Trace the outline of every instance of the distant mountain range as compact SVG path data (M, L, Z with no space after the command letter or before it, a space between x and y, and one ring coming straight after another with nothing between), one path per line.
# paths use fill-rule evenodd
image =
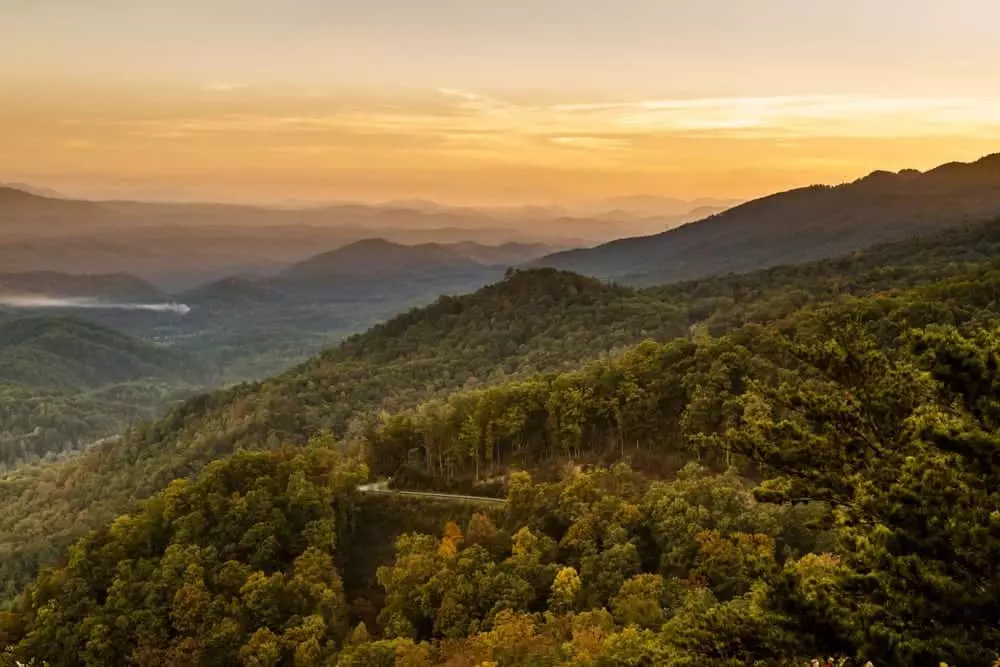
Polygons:
M50 188L23 183L0 183L0 188L12 189L17 190L41 197L60 199L66 198L63 194Z
M925 235L971 221L1000 216L1000 154L969 164L951 163L929 171L877 172L846 185L801 188L759 199L660 234L622 239L586 250L550 253L552 246L535 242L478 242L471 227L452 229L458 241L426 241L441 235L441 229L415 228L400 242L397 227L382 228L375 239L369 227L340 228L312 223L336 208L373 227L439 215L440 211L419 211L413 208L347 206L318 210L272 210L249 207L84 202L43 198L17 190L0 191L0 296L27 294L139 304L175 305L179 308L82 309L78 303L46 303L45 314L80 317L142 339L168 343L202 360L224 382L258 377L283 369L341 338L363 330L398 313L433 302L438 296L464 294L501 279L508 267L552 267L639 286L660 284L827 258L888 241ZM559 211L528 208L513 215L535 219L539 229ZM24 315L23 303L0 302L0 321ZM15 218L37 237L12 240L4 236ZM73 219L89 232L75 235L51 230L46 221L65 227ZM634 206L670 203L639 198L609 203ZM272 214L305 223L274 226ZM442 214L454 222L468 213L450 208ZM21 271L18 264L54 266L58 269ZM21 210L36 216L37 227L25 223L29 214L5 215ZM151 277L175 276L157 283Z
M443 271L462 270L490 267L518 265L546 255L549 248L541 244L526 244L510 243L499 246L488 246L470 242L450 244L435 243L412 245L397 244L384 239L365 239L295 264L276 275L276 281L289 282L337 277L362 277L420 275Z
M428 304L443 294L458 294L474 290L501 278L507 268L545 255L551 248L547 245L511 243L494 246L469 242L403 245L382 239L367 239L285 266L269 275L233 275L184 290L165 291L138 277L127 273L78 275L49 271L0 274L0 319L29 314L79 318L144 339L166 342L199 358L221 381L248 379L271 373L286 367L342 337L364 329L409 308Z
M136 276L126 273L102 274L75 274L53 271L38 271L0 274L0 298L40 296L65 299L86 298L101 302L152 303L169 299L194 305L233 306L239 304L282 301L307 293L310 298L323 297L335 299L346 291L352 293L367 286L378 285L378 292L394 287L405 293L407 286L397 281L415 282L426 281L435 283L444 291L452 291L446 283L451 279L460 280L463 287L475 287L501 275L506 268L520 265L545 255L552 249L547 245L511 243L493 246L470 242L443 244L435 243L407 245L374 238L358 241L287 266L272 276L235 275L203 284L189 290L167 292Z
M96 231L106 227L123 224L117 214L93 202L48 197L15 188L0 186L0 238L11 239L19 237L31 238L48 235L55 233L80 232L85 229Z
M37 271L20 273L0 274L0 295L41 295L60 298L91 298L112 301L154 301L164 298L163 292L147 282L127 273L76 275L52 271Z
M695 202L689 211L681 201L644 197L642 207L624 202L609 202L571 208L530 206L502 208L451 207L427 202L392 202L384 205L338 204L301 208L117 201L90 202L64 198L44 188L24 185L16 187L0 186L0 270L5 272L60 271L71 273L132 273L166 290L188 289L235 274L267 276L316 254L318 249L334 250L353 243L376 237L403 244L545 245L548 252L592 245L624 236L654 233L693 220L708 212ZM522 258L519 250L495 260L507 264ZM670 215L656 215L653 199ZM492 263L493 259L481 258L480 263Z
M691 221L723 211L738 205L745 200L726 198L700 198L692 200L645 195L610 198L572 206L571 210L583 215L594 215L644 217L658 216L666 219Z
M964 223L1000 215L1000 153L972 163L949 163L924 173L910 169L896 173L880 171L853 182L837 186L814 186L801 188L758 199L695 222L656 235L621 239L589 249L561 252L534 262L535 266L553 267L640 285L651 285L724 273L744 272L781 264L796 263L831 257L879 243L926 234Z

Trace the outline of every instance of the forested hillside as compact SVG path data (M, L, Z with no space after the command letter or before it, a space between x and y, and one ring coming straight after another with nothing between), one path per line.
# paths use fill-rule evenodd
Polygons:
M387 417L367 439L365 450L374 465L392 469L406 458L433 478L473 477L510 465L535 469L545 462L630 460L636 470L678 481L646 487L623 473L574 474L554 487L532 487L518 474L510 479L508 515L517 517L506 562L475 551L478 540L446 528L443 539L467 548L424 568L430 545L417 536L399 540L397 561L378 575L387 597L378 621L389 637L438 639L438 655L453 655L457 648L443 640L470 636L460 649L508 664L569 664L581 653L621 656L620 633L629 634L630 664L785 664L814 655L836 655L890 665L992 665L1000 652L1000 636L990 620L998 598L997 537L992 518L1000 508L996 490L1000 376L999 270L944 280L897 295L846 300L766 326L750 325L722 337L643 345L612 362L597 362L582 370L506 384ZM492 598L489 573L499 571L531 553L544 583L513 606L518 613L547 611L557 616L517 616L519 631L495 642L512 617L497 612L511 597ZM592 645L574 632L581 611L611 614ZM760 481L751 498L741 496L733 474ZM708 475L704 468L731 471L727 476Z
M191 400L160 421L58 467L30 468L6 477L0 487L3 576L9 595L86 528L103 525L139 500L239 449L301 444L324 430L363 450L376 473L394 473L405 463L432 483L480 480L524 466L554 479L538 488L517 475L507 484L510 501L502 526L447 527L444 539L401 537L398 558L377 577L382 592L352 611L370 626L345 638L330 630L324 650L345 665L391 664L401 652L431 664L569 664L584 653L598 664L691 664L745 664L839 652L908 666L946 657L958 664L989 664L1000 646L988 621L996 597L989 515L995 508L991 449L999 359L995 337L1000 271L994 265L999 226L994 223L876 249L841 260L639 291L554 271L521 271L471 296L443 299L354 338L280 377ZM133 596L119 597L111 609L102 590L120 589L99 565L122 552L113 547L95 554L94 580L72 565L51 575L67 581L54 589L42 578L8 623L24 657L49 657L38 638L55 628L38 610L55 609L67 629L57 645L136 651L143 636L152 651L241 650L236 644L264 646L279 664L292 642L276 639L298 623L292 612L237 622L225 639L209 630L225 620L218 605L201 607L192 624L160 621L150 636L146 620L104 636L101 618L131 613ZM629 459L636 473L572 473L569 462L602 464ZM203 568L209 598L222 594L214 560ZM703 466L660 488L646 477L669 478L691 462ZM293 555L283 554L263 572L291 572ZM145 552L152 568L173 551ZM194 518L183 533L202 547ZM902 606L922 595L928 604L905 613ZM731 466L738 478L713 476Z
M399 437L420 444L430 474L447 476L475 470L497 446L495 462L525 465L557 457L567 464L599 453L641 464L641 454L676 463L673 474L657 471L658 482L624 464L585 473L569 465L558 481L540 484L521 471L509 476L506 507L496 521L482 514L443 525L439 535L405 534L396 541L396 557L378 569L379 598L346 598L340 573L352 570L351 553L334 547L350 539L350 496L363 471L318 441L302 452L240 453L211 465L192 482L177 481L132 518L121 518L77 544L69 564L43 574L3 620L2 628L17 658L66 665L130 662L141 664L447 665L796 665L818 656L836 656L887 665L991 665L1000 653L1000 636L993 622L999 577L994 515L1000 512L996 431L1000 417L1000 343L997 339L999 271L985 274L950 278L897 295L850 299L767 326L749 325L722 337L642 345L613 363L599 361L581 371L505 385L485 394L460 394L433 411L385 417L367 445L378 463Z
M897 294L851 299L800 311L765 326L750 324L718 337L705 335L658 344L650 340L617 356L588 363L578 370L538 375L450 395L395 414L383 414L379 424L364 436L364 449L373 472L397 476L402 466L415 466L428 480L447 482L487 479L512 465L535 470L544 469L545 462L631 460L636 467L663 477L691 459L721 470L734 466L734 454L725 438L730 428L739 423L744 411L743 395L756 385L774 383L784 376L819 381L813 357L824 353L826 343L860 355L859 350L885 350L927 339L951 340L959 331L974 338L989 337L1000 309L994 296L1000 293L1000 268L949 279Z
M97 526L178 477L189 475L236 447L271 447L281 443L300 443L325 428L356 439L377 422L378 409L398 410L467 387L486 386L538 372L573 369L576 365L650 339L662 341L705 334L709 326L717 335L746 321L766 323L848 290L860 295L888 289L893 283L911 285L969 272L988 271L1000 240L1000 224L984 223L931 238L880 247L845 259L639 291L555 271L516 272L506 280L470 296L443 299L433 306L408 313L332 349L308 363L274 379L209 394L173 409L165 418L63 465L26 468L8 475L0 484L0 567L9 595L42 563L49 562L85 528Z
M100 438L115 434L130 425L150 418L163 403L202 384L206 376L192 358L163 347L142 342L115 331L73 318L55 317L8 318L0 323L0 464L6 466L72 450Z
M346 534L355 487L364 475L341 461L331 449L315 448L239 454L211 465L194 482L178 479L134 517L123 517L77 544L70 566L45 574L32 591L22 614L5 616L0 636L21 640L16 652L48 665L87 665L278 664L277 658L286 655L299 665L318 665L347 631L348 609L335 561L338 538ZM72 599L76 609L58 607Z
M0 382L50 388L92 389L107 385L154 377L169 379L189 377L197 371L196 364L189 358L170 349L139 341L112 330L77 319L58 317L24 317L0 324Z
M972 271L988 271L1000 262L1000 219L961 226L936 234L906 241L881 245L838 258L809 263L785 265L745 274L732 274L670 284L645 290L667 301L686 305L690 319L712 333L721 334L743 323L772 321L809 304L832 300L845 296L862 296L876 293L898 291Z
M779 265L833 257L879 243L930 234L967 222L973 222L1000 214L1000 153L969 163L949 163L928 171L876 172L856 181L836 186L818 185L775 194L737 206L724 212L657 235L617 240L591 249L573 250L543 258L537 264L644 286L731 272L744 272Z
M84 530L99 525L179 477L190 475L211 461L232 452L235 447L269 447L284 443L301 443L325 428L344 435L353 416L356 431L373 419L379 407L405 407L431 396L482 382L497 382L510 373L562 368L648 337L671 338L684 332L683 318L656 298L569 274L533 272L512 275L508 280L466 297L445 298L432 306L396 318L279 377L198 397L170 411L162 420L135 430L119 442L108 442L78 458L57 466L23 467L0 481L0 574L9 595L43 562L50 562Z

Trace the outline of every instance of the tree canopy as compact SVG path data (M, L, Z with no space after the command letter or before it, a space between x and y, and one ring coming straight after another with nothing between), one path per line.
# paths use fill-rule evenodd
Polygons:
M988 252L995 226L958 230L938 249L913 241L910 256L894 246L815 266L686 286L686 292L630 290L559 272L521 272L475 295L443 300L355 338L279 378L193 399L161 420L58 468L27 469L3 480L0 529L25 541L3 554L11 595L33 578L0 623L9 657L27 664L447 665L452 666L784 665L830 657L861 665L992 665L1000 654L996 617L1000 603L1000 441L1000 273L990 257L969 258L973 242ZM358 520L391 513L393 499L355 498L370 472L404 485L503 493L503 510L472 513L467 505L445 503L442 517L416 499L391 539ZM754 295L709 307L683 292L711 300L735 285ZM872 258L899 256L895 279ZM850 273L853 294L830 298ZM754 310L773 296L782 305ZM373 581L357 581L368 565Z

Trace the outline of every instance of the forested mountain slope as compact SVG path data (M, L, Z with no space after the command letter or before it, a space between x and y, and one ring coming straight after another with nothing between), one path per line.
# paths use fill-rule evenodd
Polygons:
M662 480L691 460L720 471L729 468L762 481L754 496L788 509L812 507L827 517L803 523L795 538L832 539L831 543L804 547L813 554L799 559L783 519L762 525L743 513L770 510L722 492L723 477L693 493L698 510L666 489L688 486L690 471L644 497L622 478L597 492L585 475L573 474L557 489L532 490L515 474L508 495L523 523L557 541L551 548L565 556L552 572L549 610L564 600L572 610L610 608L621 626L634 622L653 631L635 646L647 664L794 664L814 653L891 665L952 664L991 665L1000 653L1000 637L992 623L976 620L998 603L997 541L991 518L1000 506L996 489L1000 374L1000 270L994 268L949 278L889 296L849 299L800 312L767 326L751 325L721 337L641 345L618 359L593 363L581 370L508 383L384 418L364 446L372 465L390 471L405 460L436 480L488 475L511 464L533 470L546 461L598 462L624 459ZM392 637L408 637L407 628L433 621L432 639L448 639L455 597L444 590L429 609L410 606L438 576L409 578L420 545L399 543L396 562L378 575L388 595L379 621ZM712 594L693 609L670 598L706 585ZM459 564L455 575L478 595L488 595L489 586L466 579ZM630 596L643 589L649 597L635 607L613 594ZM677 576L675 594L659 578ZM572 566L561 586L555 570ZM632 498L629 507L615 506L615 498ZM491 623L485 610L470 615Z
M567 251L538 260L535 264L647 286L721 273L744 272L777 265L804 262L843 254L882 242L929 234L957 224L987 219L1000 214L1000 153L969 164L949 163L924 173L909 170L898 173L877 172L851 183L835 186L815 186L788 191L748 202L717 215L653 236L619 240L590 249Z
M0 622L0 641L6 644L24 620L33 626L19 649L51 665L278 664L266 659L272 648L269 626L288 621L284 612L296 617L274 641L288 646L296 665L322 665L315 658L329 651L329 640L340 640L347 631L348 613L343 584L334 561L339 536L345 535L355 486L365 477L326 449L247 453L213 464L194 482L178 480L135 517L123 518L97 532L77 547L72 569L51 571L36 591L36 600L50 599L53 615L5 616ZM176 626L184 632L203 626L203 622L218 626L218 645L180 640L174 646L166 637ZM86 621L71 610L55 611L59 601L69 600L83 583L102 598L83 600L77 610L91 616ZM210 606L229 610L216 620L203 619ZM105 559L112 552L117 554L114 567ZM107 588L113 585L117 592L108 596Z
M703 337L707 322L715 332L747 322L769 322L837 293L842 286L860 295L901 285L916 285L954 275L989 288L993 284L987 276L997 243L998 225L978 225L940 236L939 243L912 241L809 266L694 282L658 290L638 291L552 270L515 272L504 281L464 297L447 298L389 321L276 378L206 395L185 403L157 422L58 467L32 467L7 476L0 484L0 548L4 549L0 572L11 593L42 562L50 562L79 531L98 525L177 478L188 476L237 447L269 447L284 443L300 443L324 429L358 438L376 421L378 409L399 410L460 389L489 385L538 372L570 370L584 362L611 354L649 338L663 342L679 337Z
M113 330L80 320L66 317L13 317L0 322L0 465L7 466L69 451L120 431L130 425L151 417L163 403L204 384L205 376L198 363L187 355L154 344L143 342Z
M383 475L397 475L402 466L416 466L427 479L445 484L487 478L511 465L537 470L549 461L617 459L630 456L636 466L652 465L659 476L691 459L723 470L733 464L733 456L723 441L726 431L741 421L745 407L739 399L757 383L776 383L786 371L807 378L815 370L804 346L820 347L823 340L850 347L852 335L880 349L914 343L914 330L945 325L966 332L992 333L1000 321L1000 266L970 272L912 289L861 298L849 298L796 311L767 325L749 324L717 337L702 335L661 345L650 340L617 356L592 362L578 369L511 380L488 388L465 391L391 415L383 414L378 427L366 433L364 447L371 470Z
M241 452L209 465L195 480L177 480L132 517L121 517L78 543L68 564L43 574L0 623L14 657L57 665L219 663L323 665L500 665L506 666L802 664L819 655L907 667L941 663L989 667L1000 654L1000 635L994 623L1000 577L995 516L1000 512L1000 469L996 461L1000 381L1000 269L981 264L911 289L817 305L767 325L749 324L718 338L700 334L663 345L648 341L618 357L593 362L582 369L513 381L382 418L364 436L370 461L377 465L417 446L427 473L446 478L515 464L533 469L540 461L562 460L565 473L552 483L538 483L522 471L509 476L506 507L493 518L482 514L443 525L440 536L404 534L376 576L380 594L375 600L345 595L355 584L340 577L352 569L352 489L365 470L339 458L332 441L266 453ZM586 472L568 464L605 457L637 463ZM354 353L388 354L387 345L357 340ZM659 461L658 482L636 473Z
M960 226L936 234L906 241L884 244L837 258L808 263L779 266L751 273L716 276L649 288L645 291L668 301L686 306L690 320L715 334L721 334L745 322L769 322L811 303L825 301L849 295L860 296L881 292L905 289L963 273L968 270L986 270L1000 262L1000 219Z
M376 408L411 404L427 396L534 370L568 367L647 337L670 338L686 333L684 318L673 307L652 296L567 273L536 271L513 274L506 280L467 296L443 298L433 305L397 317L322 354L311 361L273 379L207 395L173 411L161 421L130 436L129 444L143 452L163 451L163 443L189 448L186 466L197 460L210 460L238 445L258 445L266 441L298 442L325 428L342 435L351 419Z
M542 271L513 274L505 281L468 296L441 299L438 303L402 316L351 339L311 361L276 378L198 397L169 412L163 419L58 466L23 468L0 480L0 577L11 594L40 562L50 562L83 530L96 526L178 477L186 476L237 447L269 447L284 443L300 443L325 428L342 435L355 415L359 428L380 407L411 406L426 397L482 382L498 381L508 374L566 367L648 337L671 338L684 332L684 319L656 298L570 274Z
M0 382L42 388L65 389L93 389L108 385L150 378L173 379L190 379L198 374L197 365L192 359L167 348L135 339L110 329L78 319L66 317L23 317L0 323Z

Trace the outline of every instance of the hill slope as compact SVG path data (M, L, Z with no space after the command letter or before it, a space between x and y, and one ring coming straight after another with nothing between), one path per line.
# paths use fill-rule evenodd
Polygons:
M313 208L276 208L234 205L58 200L0 185L0 268L4 273L45 270L79 273L127 272L142 277L169 291L181 291L235 274L271 275L322 250L335 248L376 236L400 243L450 243L471 242L498 246L515 240L529 246L537 243L552 244L547 250L529 252L517 260L525 261L560 248L576 247L657 229L625 221L621 232L614 222L603 218L559 220L555 212L539 218L525 214L496 217L486 210L437 207L434 212L376 205L348 205Z
M186 476L237 447L258 448L302 442L326 428L338 434L364 427L368 416L381 407L402 408L466 386L499 381L512 374L565 368L647 337L671 338L685 331L685 318L658 298L567 273L534 271L512 274L508 279L467 296L443 298L429 307L413 311L346 342L303 365L268 381L242 385L195 398L118 442L108 442L58 466L24 467L0 480L0 576L9 594L41 563L51 562L72 539L158 490L177 476Z
M61 199L42 196L11 187L0 186L0 236L8 234L31 235L48 233L53 231L68 232L79 232L84 225L99 225L104 224L115 218L114 214L94 202Z
M425 244L414 246L399 245L378 237L360 241L308 259L293 265L278 275L279 280L295 281L337 276L374 276L384 274L424 273L434 270L476 267L479 263L460 255L439 244Z
M693 324L723 331L746 322L767 322L820 300L836 298L843 291L861 295L956 276L989 284L992 262L1000 256L1000 223L953 230L937 237L889 245L847 258L642 291L552 270L514 272L505 280L467 296L444 299L391 320L276 378L198 397L174 409L161 420L60 466L24 469L0 481L0 580L8 581L8 593L33 573L36 565L57 558L63 546L82 532L129 508L176 477L191 475L209 462L240 447L255 448L302 442L325 429L354 438L369 430L379 410L407 408L460 389L493 384L538 371L565 370L649 338L666 341L689 333Z
M330 278L356 277L361 278L426 274L473 270L487 266L518 264L543 255L545 246L534 244L522 244L512 243L499 246L488 246L470 242L449 244L433 243L402 245L379 237L356 242L329 252L318 255L292 265L278 275L278 281L293 282Z
M48 389L88 389L153 377L178 379L194 374L194 365L191 360L173 351L140 341L115 331L73 318L31 317L0 323L0 382Z
M771 266L815 260L838 255L882 242L928 234L963 222L983 220L1000 214L1000 153L969 164L950 163L924 173L910 170L898 173L876 172L857 181L835 187L815 186L788 191L743 204L718 215L653 236L619 240L590 249L562 252L539 260L534 265L552 267L644 285L659 284L715 274L750 271Z
M987 260L917 289L804 309L768 326L748 326L720 336L646 344L578 370L459 394L365 428L366 453L389 470L423 459L423 473L448 481L464 475L477 478L510 464L564 466L562 482L538 484L524 471L510 476L505 508L470 517L468 509L449 512L440 539L422 528L433 507L405 499L411 521L394 504L360 507L353 497L365 470L336 464L342 451L326 436L298 453L243 451L176 481L137 514L112 521L76 544L66 565L45 573L3 621L17 658L35 663L84 654L95 665L148 659L158 664L190 663L190 655L224 665L262 656L267 664L566 664L599 650L597 665L811 663L810 656L853 655L883 665L992 664L1000 644L993 613L999 579L995 541L969 538L1000 512L997 463L1000 271ZM600 337L610 310L587 300L637 295L566 274L519 274L468 299L445 300L328 356L375 362L426 358L436 341L419 336L426 328L447 340L516 324L464 317L507 313L504 299L543 299L552 314L578 324L580 305L599 317L591 332ZM578 464L624 459L666 469L689 462L674 478L650 484L626 465L584 473ZM141 442L133 441L116 457L113 445L85 469L108 482L109 463L146 458ZM307 397L337 389L337 368L299 370ZM250 418L257 386L236 395L227 426L237 429ZM419 532L396 540L396 559L370 538L397 525ZM174 423L159 426L159 436L185 429L207 402ZM257 405L276 425L290 414L276 401ZM209 449L223 437L203 428L192 435ZM348 608L367 623L346 637ZM547 334L550 321L510 329ZM568 310L545 287L546 280L569 298ZM57 478L58 484L79 485L83 475ZM372 643L367 626L387 639Z
M85 297L113 301L136 301L159 300L164 298L164 294L148 282L127 273L78 275L51 271L29 272L0 274L0 297L6 294L23 295L39 295L51 297Z
M181 353L137 340L116 331L77 319L64 317L24 317L0 321L0 468L27 462L49 455L58 455L120 431L129 425L154 416L164 404L201 384L202 372L194 360Z

